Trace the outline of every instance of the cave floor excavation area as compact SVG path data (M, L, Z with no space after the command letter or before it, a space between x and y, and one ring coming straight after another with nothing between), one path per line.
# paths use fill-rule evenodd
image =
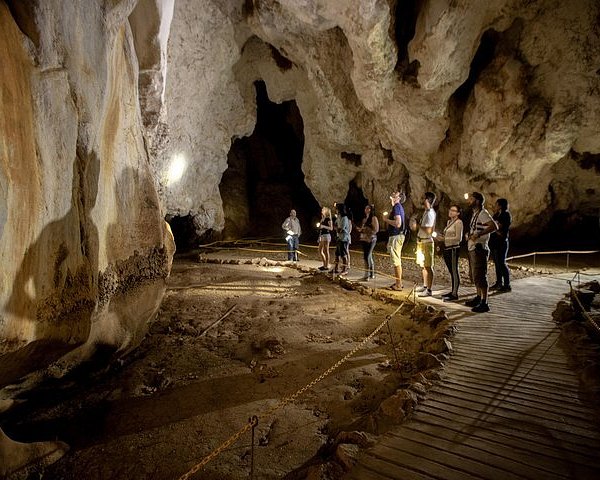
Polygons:
M263 258L246 259L247 252L223 252L175 260L163 304L144 342L134 352L105 368L102 361L85 365L58 384L48 381L35 390L4 426L13 439L29 441L59 438L70 445L71 451L53 465L37 471L41 478L88 479L180 478L246 479L252 470L256 479L337 478L595 478L600 460L599 412L581 401L576 369L566 359L573 346L564 346L551 314L567 290L572 274L533 275L526 270L515 270L514 291L492 297L493 311L479 316L459 303L449 307L437 298L414 302L409 288L397 293L358 282L359 268L346 279L332 281L331 276L317 271L318 262L306 259L297 265ZM460 296L467 299L473 288L465 278ZM416 277L418 270L407 264L407 278ZM440 270L439 293L447 281ZM533 291L544 289L534 301L529 301Z

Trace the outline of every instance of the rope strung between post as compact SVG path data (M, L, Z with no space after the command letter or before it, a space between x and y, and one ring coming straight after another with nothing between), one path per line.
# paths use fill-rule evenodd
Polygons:
M561 251L533 252L525 254L512 256L506 258L507 261L516 259L525 258L530 256L539 255L546 255L569 254L589 254L600 253L600 250L580 251L566 250Z
M260 417L256 416L252 417L249 422L206 456L197 464L179 478L179 480L187 480L233 444L245 433L249 431L253 426L258 423L259 418L263 418L272 415L292 402L309 389L316 385L342 365L357 352L363 348L400 310L404 304L403 301L392 313L386 316L383 322L379 325L353 349L329 368L309 383L301 388L291 395L281 400L273 407L264 412Z

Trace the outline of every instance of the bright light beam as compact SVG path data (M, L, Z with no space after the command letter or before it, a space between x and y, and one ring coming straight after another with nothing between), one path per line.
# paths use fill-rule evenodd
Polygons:
M182 177L187 165L184 156L181 154L176 154L173 158L169 167L167 175L167 185L169 185L178 182Z

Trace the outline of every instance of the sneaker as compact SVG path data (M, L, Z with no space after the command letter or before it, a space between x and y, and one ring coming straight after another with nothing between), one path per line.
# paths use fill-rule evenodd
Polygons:
M472 299L465 302L465 305L469 307L473 307L478 306L481 302L481 297L477 296Z
M458 300L459 297L457 295L449 294L447 295L442 297L442 298L444 302L449 301L454 301Z
M498 290L502 288L502 285L500 283L496 283L489 287L490 292L491 291Z
M512 289L510 285L505 286L501 287L498 290L499 293L510 292L512 291Z
M342 276L347 276L349 272L348 270L344 270L340 272L339 275Z
M427 287L425 286L418 286L420 287L416 287L415 290L418 294L419 293L423 292L427 290Z
M472 308L471 311L475 313L482 313L487 312L490 310L489 305L485 302L482 301L480 304Z
M362 277L361 277L359 281L360 281L364 282L369 281L370 277L366 275Z
M420 292L417 296L420 297L428 297L432 296L432 292L430 289L426 288Z
M445 299L452 296L452 293L450 292L443 294L441 296L442 299Z
M319 269L317 270L322 271L327 271L329 270L328 267L322 266L317 268Z

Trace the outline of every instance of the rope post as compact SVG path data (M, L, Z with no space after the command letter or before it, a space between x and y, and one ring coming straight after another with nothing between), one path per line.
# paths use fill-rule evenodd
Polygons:
M413 306L412 317L413 319L416 318L416 310L417 302L416 297L417 299L416 292L416 283L414 283L412 292L413 294Z
M255 415L248 419L251 426L251 457L250 476L250 480L254 480L254 456L255 434L255 429L258 424L258 417Z
M569 269L569 264L570 256L569 252L567 252L566 257L566 266L568 272Z
M536 252L534 252L533 257L533 267L535 270L536 266Z
M397 349L392 332L390 324L391 316L392 315L389 315L385 318L387 318L387 326L389 335L393 350L394 356L398 370L399 372L401 367L398 357L397 353Z

